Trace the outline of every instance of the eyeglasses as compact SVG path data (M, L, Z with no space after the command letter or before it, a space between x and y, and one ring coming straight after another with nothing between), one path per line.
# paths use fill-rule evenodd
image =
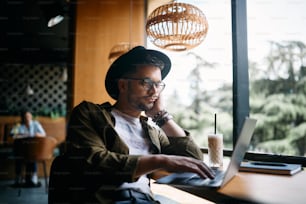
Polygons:
M154 86L157 90L157 92L160 92L164 90L165 86L166 86L164 82L155 82L149 78L123 78L121 79L132 80L136 80L140 81L140 83L144 88L147 91L152 89L153 87Z

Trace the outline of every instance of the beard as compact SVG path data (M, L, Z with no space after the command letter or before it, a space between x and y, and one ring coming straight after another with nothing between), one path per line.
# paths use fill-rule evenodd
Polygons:
M137 107L138 107L138 110L143 111L147 111L153 108L154 104L152 103L149 104L139 103Z
M136 109L139 111L147 111L153 108L154 104L153 102L147 102L147 99L152 97L150 96L144 96L142 97L135 98L133 97L128 97L128 100L131 105Z

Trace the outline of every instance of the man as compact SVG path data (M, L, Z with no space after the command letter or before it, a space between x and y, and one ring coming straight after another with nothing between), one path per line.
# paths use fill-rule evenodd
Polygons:
M102 177L94 182L97 187L96 198L102 203L159 203L154 198L150 189L148 175L159 170L165 170L171 172L194 172L205 178L213 178L214 176L210 169L202 162L202 154L200 150L195 144L189 134L176 124L172 117L164 108L161 102L161 93L165 86L163 80L170 71L171 63L169 58L164 54L158 51L145 49L144 47L138 46L121 56L110 66L105 79L105 86L108 93L117 102L113 105L106 103L99 105L84 101L76 107L72 112L68 126L67 143L67 154L76 158L81 158L79 163L90 175L100 172Z
M45 137L46 133L44 129L41 124L37 121L32 119L33 117L31 112L26 110L22 112L20 116L21 118L21 124L16 124L18 125L14 126L10 133L14 138L15 139L23 138L28 137ZM16 175L15 182L12 186L13 187L18 187L22 186L29 187L40 187L41 185L42 184L38 181L37 170L37 163L35 162L30 162L26 163L26 173L25 184L22 184L21 179L22 163L18 158L15 162L15 171Z

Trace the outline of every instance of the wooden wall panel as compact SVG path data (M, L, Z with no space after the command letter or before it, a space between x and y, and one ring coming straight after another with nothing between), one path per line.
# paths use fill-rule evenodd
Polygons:
M84 0L77 3L76 14L75 56L75 61L73 92L73 106L78 105L81 101L86 100L96 103L101 103L108 100L111 101L111 100L106 91L104 85L105 76L110 64L108 57L110 51L113 46L118 43L127 42L131 41L140 45L144 45L145 33L145 5L143 0L109 0L105 1L97 0Z

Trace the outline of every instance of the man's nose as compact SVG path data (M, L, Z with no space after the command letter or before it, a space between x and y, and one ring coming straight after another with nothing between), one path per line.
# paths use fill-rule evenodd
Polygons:
M149 90L152 94L153 91L153 93L157 93L159 91L158 88L159 88L158 84L153 83Z

